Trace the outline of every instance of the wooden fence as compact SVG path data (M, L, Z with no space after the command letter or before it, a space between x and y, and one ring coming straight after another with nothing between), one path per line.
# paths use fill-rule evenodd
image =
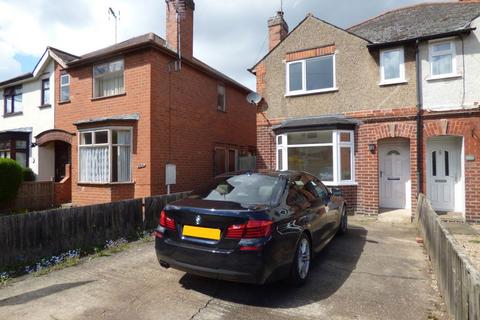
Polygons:
M158 225L159 221L160 213L165 206L167 204L180 199L186 198L191 192L184 192L182 193L178 193L176 194L148 197L144 199L145 207L144 222L143 226L145 230L149 230L153 229Z
M188 193L167 195L145 198L145 212L142 207L144 203L142 199L129 200L104 204L64 209L58 209L7 216L0 216L0 269L10 266L15 266L35 262L43 258L53 256L74 249L90 249L96 246L103 246L107 240L115 240L123 237L128 238L135 238L140 231L154 229L157 225L160 212L167 203L186 197Z
M422 193L418 198L417 214L420 232L424 240L425 246L431 259L441 293L444 297L450 313L457 319L480 319L480 272L474 268L470 260L464 253L463 249L458 246L433 209L428 201Z

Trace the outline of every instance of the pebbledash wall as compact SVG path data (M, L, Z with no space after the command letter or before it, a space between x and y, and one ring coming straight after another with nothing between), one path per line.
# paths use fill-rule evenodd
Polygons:
M72 202L76 204L101 203L166 193L165 180L165 164L172 163L177 164L177 184L172 187L172 192L190 190L203 181L212 177L214 173L214 146L224 146L249 149L255 151L256 140L255 123L255 109L245 101L246 91L232 85L184 63L180 72L168 74L168 66L174 59L154 49L144 49L122 55L125 66L125 94L117 96L96 99L92 98L92 63L67 69L71 77L70 86L70 102L58 104L55 121L55 128L65 130L75 135L72 141ZM85 128L85 124L77 128L73 123L80 120L128 114L138 113L140 119L128 123L104 122L87 126L91 128L120 125L133 127L132 161L132 183L82 184L78 182L78 129ZM227 101L225 113L217 110L217 84L225 84ZM58 80L61 69L58 65L56 71ZM98 62L109 62L109 58Z

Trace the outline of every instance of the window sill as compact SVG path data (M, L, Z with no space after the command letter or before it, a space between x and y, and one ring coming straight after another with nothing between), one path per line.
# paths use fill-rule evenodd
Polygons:
M80 186L107 186L126 185L133 185L136 183L133 181L129 181L131 182L115 182L103 183L85 182L77 182L77 185Z
M462 78L462 75L460 74L447 74L449 75L431 76L427 77L426 80L429 81L443 80L454 79Z
M330 93L339 91L339 89L337 88L330 88L332 89L327 89L311 91L307 91L288 93L284 96L287 97L292 97L310 95L326 93Z
M402 84L406 84L409 82L405 80L397 80L395 81L384 81L379 83L378 85L382 87L387 86L398 85Z
M37 108L42 109L47 109L52 107L52 105L50 104L44 104L46 105L41 105Z
M323 182L324 185L329 187L344 186L358 186L358 183L356 182Z
M6 113L2 116L5 118L13 117L18 116L24 115L23 114L23 112L15 112L13 113Z
M113 95L106 96L100 97L95 97L91 98L91 101L95 101L107 99L112 98L126 96L126 95L125 91L124 93Z
M67 100L63 101L59 101L58 104L61 105L71 103L71 100Z

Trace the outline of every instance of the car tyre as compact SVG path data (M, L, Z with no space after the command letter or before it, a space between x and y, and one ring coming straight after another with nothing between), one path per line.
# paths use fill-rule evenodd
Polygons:
M347 232L348 228L348 216L346 212L346 208L344 207L343 207L339 226L337 232L338 235L343 235Z
M295 286L299 286L303 285L306 281L310 272L311 260L312 255L311 244L309 239L305 233L299 239L297 246L295 256L292 266L289 279L289 283Z

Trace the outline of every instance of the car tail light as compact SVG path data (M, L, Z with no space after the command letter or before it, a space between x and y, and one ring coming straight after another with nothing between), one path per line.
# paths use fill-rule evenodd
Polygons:
M268 220L248 220L247 224L237 225L232 225L228 227L225 237L232 239L245 239L262 238L267 237L271 234L272 230L272 221Z
M242 224L243 225L232 225L228 227L226 234L226 238L237 239L241 239L243 236L245 229L246 225Z
M175 220L172 218L167 216L164 210L163 212L163 209L160 215L160 226L164 227L171 230L175 230Z

